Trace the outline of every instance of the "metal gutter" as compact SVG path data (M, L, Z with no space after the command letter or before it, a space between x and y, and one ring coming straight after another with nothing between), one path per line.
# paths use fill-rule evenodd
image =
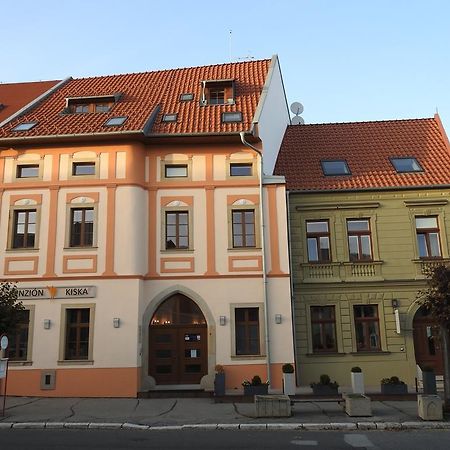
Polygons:
M35 107L38 103L44 100L53 93L70 81L73 77L69 77L64 79L32 101L26 105L18 111L4 120L0 123L0 127L1 127L10 122L21 115L27 112L31 109Z
M374 187L368 188L350 189L339 189L317 190L288 189L291 194L314 194L333 193L335 194L353 192L363 192L386 191L411 190L434 189L450 189L450 184L434 184L432 185L407 186Z
M259 155L260 163L259 191L260 199L260 215L261 237L262 268L263 276L263 300L264 310L265 332L266 360L267 381L270 383L271 379L270 356L270 337L269 326L268 303L268 289L267 284L266 263L265 240L264 204L263 197L263 155L261 151L245 140L245 132L240 132L239 134L243 145L253 150Z

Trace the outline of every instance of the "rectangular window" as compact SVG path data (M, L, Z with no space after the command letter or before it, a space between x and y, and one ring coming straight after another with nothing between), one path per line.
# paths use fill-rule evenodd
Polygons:
M189 213L186 211L172 211L170 212L166 212L166 250L175 249L189 249Z
M13 225L13 229L12 248L34 248L35 244L36 230L36 210L15 210L14 213Z
M347 222L347 230L349 250L349 255L350 261L356 262L361 261L372 261L372 254L371 233L369 219L349 219Z
M74 162L72 165L72 175L75 176L91 175L95 175L95 162Z
M260 355L260 340L259 317L259 307L250 307L248 308L235 308L235 329L236 355Z
M64 358L66 360L87 360L89 357L89 343L90 321L90 308L76 308L72 309L66 309L65 351Z
M313 262L326 263L331 261L329 226L327 219L322 221L307 221L306 225L307 237L308 259L309 262Z
M235 248L256 247L255 224L255 210L232 210L232 229L233 247Z
M209 90L208 103L211 104L224 104L225 102L225 89L223 88L210 88Z
M30 310L23 310L20 314L17 328L16 328L15 332L8 334L9 342L8 347L6 352L6 356L12 361L26 361L28 357L28 348L29 330Z
M348 166L347 162L344 160L322 160L321 163L322 169L325 176L337 176L350 175L351 173Z
M94 213L94 208L71 208L70 231L70 247L89 247L93 246Z
M165 166L165 177L168 178L172 178L187 177L188 175L188 168L187 164L174 164L170 165L168 164L166 165Z
M230 176L252 176L253 168L253 167L252 163L231 163L230 166Z
M16 178L38 178L39 176L39 164L20 164L22 165L17 165L16 176Z
M311 313L312 342L313 352L337 352L336 332L335 315L335 306L323 306L325 307L311 306Z
M223 123L227 123L242 122L242 113L239 111L235 111L237 112L223 112L222 115L222 121Z
M110 105L108 104L95 104L95 111L96 113L107 112L110 110Z
M378 307L377 305L354 305L354 316L357 351L377 351L381 350L379 326Z
M439 233L438 220L436 216L431 216L427 217L416 217L415 221L418 249L420 258L441 258L441 253Z
M73 104L71 108L73 113L80 114L84 114L89 112L89 104Z

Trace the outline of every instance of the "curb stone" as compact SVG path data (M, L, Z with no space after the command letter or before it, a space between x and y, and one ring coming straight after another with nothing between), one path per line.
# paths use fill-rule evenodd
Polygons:
M266 430L267 428L267 424L258 424L244 423L246 424L241 424L239 425L239 429L246 430Z
M306 430L314 431L319 430L329 430L332 428L331 427L330 423L304 423L302 427Z
M298 430L303 429L302 424L296 423L269 423L271 424L267 424L267 429L270 430Z
M152 431L169 431L178 430L182 430L182 426L181 425L179 426L149 426L149 430Z
M239 424L218 424L217 427L217 429L224 430L238 430L239 428Z
M122 429L129 430L147 430L151 427L148 425L144 425L129 423L123 423L122 425Z
M64 422L46 422L46 424L45 428L50 429L63 429L65 424Z
M45 428L45 423L43 422L19 422L13 424L12 428L23 429L38 429Z
M357 428L357 423L347 422L345 423L331 423L329 424L332 430L356 430Z
M187 424L182 426L182 429L198 429L213 430L217 429L217 424Z
M400 430L402 427L401 423L395 422L376 422L376 428L379 430Z
M122 427L122 423L90 423L88 428L93 429L119 429Z
M13 424L13 423L0 422L0 429L8 429L12 428Z
M67 422L64 424L64 428L75 429L86 429L89 427L89 423L87 422Z
M376 423L374 422L358 422L357 425L358 429L363 430L376 430Z

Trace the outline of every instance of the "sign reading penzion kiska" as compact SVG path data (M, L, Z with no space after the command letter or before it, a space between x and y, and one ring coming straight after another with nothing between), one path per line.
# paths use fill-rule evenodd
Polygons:
M37 299L51 299L82 298L91 298L96 297L96 286L80 286L64 287L47 286L43 287L36 287L18 288L18 300Z

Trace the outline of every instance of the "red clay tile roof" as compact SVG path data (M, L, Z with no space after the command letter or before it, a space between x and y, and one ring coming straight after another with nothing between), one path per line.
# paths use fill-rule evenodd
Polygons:
M0 138L123 132L142 132L153 113L161 107L149 134L220 133L236 132L249 130L262 90L271 60L254 61L130 74L77 79L71 80L35 109L0 129ZM201 80L234 79L236 92L235 105L216 105L200 106ZM111 95L121 93L120 99L108 113L62 114L66 104L66 98L75 97ZM244 120L240 123L221 123L221 114L226 111L241 111ZM127 116L128 118L122 126L114 127L104 127L105 121L114 116ZM37 121L38 125L26 132L12 132L11 129L19 123ZM161 123L162 115L168 113L178 113L177 123ZM194 100L187 102L180 102L181 93L194 93Z
M0 122L11 116L32 101L56 85L60 81L54 81L31 82L19 83L10 83L0 84L0 106L0 118Z
M378 188L414 187L436 185L450 185L450 147L439 117L437 114L434 118L369 122L318 124L289 126L286 131L275 167L275 174L286 176L288 190L314 191L335 190L356 190ZM351 174L347 176L324 176L320 160L342 159L347 161ZM421 173L397 173L390 161L391 157L415 157L423 169Z

